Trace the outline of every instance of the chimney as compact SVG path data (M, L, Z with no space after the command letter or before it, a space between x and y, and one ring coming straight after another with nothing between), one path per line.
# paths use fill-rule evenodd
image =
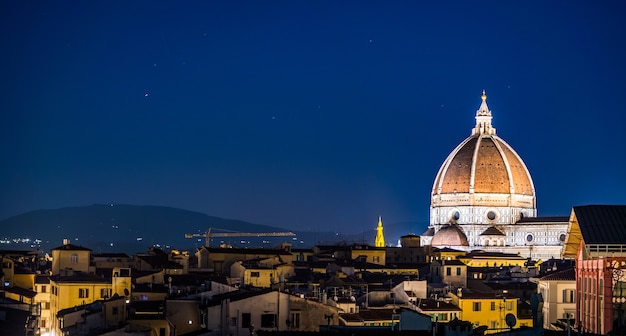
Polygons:
M68 245L70 244L70 240L66 238L64 238L63 241L63 245Z

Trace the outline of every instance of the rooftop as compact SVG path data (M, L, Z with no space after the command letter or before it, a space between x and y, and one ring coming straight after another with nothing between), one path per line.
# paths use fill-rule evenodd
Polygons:
M553 272L545 275L539 278L540 280L545 281L575 281L576 279L575 269L573 268L569 268L569 269Z
M577 206L573 208L577 220L582 234L586 244L626 244L626 205L590 205L586 206Z

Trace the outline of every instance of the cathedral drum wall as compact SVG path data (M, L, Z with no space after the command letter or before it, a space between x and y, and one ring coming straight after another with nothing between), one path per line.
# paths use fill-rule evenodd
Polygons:
M456 223L461 225L466 224L481 224L490 225L513 224L517 222L522 217L532 217L536 214L536 209L531 209L503 206L443 206L431 208L430 225L438 225L450 223Z
M533 214L528 216L536 216L535 197L531 195L526 195L515 194L511 195L511 206L516 207L531 209L533 210Z

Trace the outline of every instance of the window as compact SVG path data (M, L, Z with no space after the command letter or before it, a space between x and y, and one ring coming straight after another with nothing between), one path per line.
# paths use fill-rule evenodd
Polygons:
M574 303L574 290L572 289L566 289L562 291L563 295L563 303Z
M507 302L506 303L506 310L513 310L513 302L509 301Z
M46 321L45 319L41 319L40 322L40 327L42 328L46 328Z
M89 289L85 288L79 288L79 298L88 298L89 296Z
M264 328L275 328L276 314L262 314L261 317L261 327Z
M447 276L451 276L451 267L446 267L446 274Z
M41 288L41 293L46 293L47 291L47 287L46 285L42 285Z
M249 313L242 313L241 316L241 327L244 328L250 328L251 326L251 314Z
M50 310L50 302L45 302L44 305L44 309L46 310Z
M73 263L78 263L78 255L76 254L72 254L70 257L70 262Z
M473 311L481 311L481 302L473 302Z
M100 291L100 297L103 298L108 298L112 296L112 289L102 288Z
M528 242L532 242L534 238L532 234L528 234L526 237L526 241Z
M255 272L251 272L250 275L252 277L260 277L260 272L256 271Z
M237 318L235 317L231 317L229 321L229 325L232 327L236 327L237 325Z
M456 270L456 275L459 276L462 274L461 269L461 267L457 267Z
M491 311L495 311L496 309L496 304L495 302L491 302L491 306L490 304L491 308L490 306Z
M298 312L291 312L291 328L296 329L298 329L300 326L300 320L301 314L298 310Z

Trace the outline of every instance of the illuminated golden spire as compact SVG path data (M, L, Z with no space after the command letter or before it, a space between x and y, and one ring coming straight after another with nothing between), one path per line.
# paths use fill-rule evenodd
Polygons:
M375 247L385 247L385 242L383 232L382 219L380 215L379 217L377 229L377 232L375 240Z

